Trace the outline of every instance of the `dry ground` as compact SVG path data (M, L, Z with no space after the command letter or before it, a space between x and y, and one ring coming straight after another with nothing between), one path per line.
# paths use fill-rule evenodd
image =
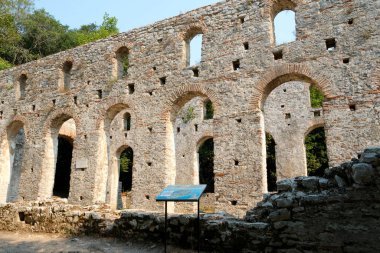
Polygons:
M162 243L154 244L150 243L145 245L142 243L132 243L124 242L118 239L110 238L80 237L76 237L68 238L61 235L53 234L29 233L10 232L0 231L0 253L126 253L160 253L165 251ZM194 251L189 251L181 250L170 247L168 248L168 252L179 253L189 253Z

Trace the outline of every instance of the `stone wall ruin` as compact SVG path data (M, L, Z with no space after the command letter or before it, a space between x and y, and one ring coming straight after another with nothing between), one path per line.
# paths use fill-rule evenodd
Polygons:
M72 126L73 146L68 202L72 204L86 205L105 202L116 208L118 187L118 157L125 147L133 148L133 182L131 194L131 208L155 211L162 208L155 200L155 196L168 184L183 183L197 183L196 152L197 145L209 137L214 141L214 170L215 178L214 209L242 215L259 201L263 193L267 191L265 151L265 130L266 118L262 111L267 98L275 88L287 82L298 81L314 85L320 89L325 97L322 112L330 165L334 166L357 155L363 148L380 143L379 55L379 2L374 0L329 1L325 0L254 0L229 0L205 7L137 29L0 72L0 115L1 145L0 176L0 203L12 200L44 200L53 196L55 168L58 154L57 144L61 127L69 120ZM275 46L273 20L277 13L286 9L296 12L296 41ZM198 101L211 100L214 110L213 118L205 120L197 116L180 130L182 137L177 136L177 117L183 107L194 99ZM189 40L198 34L203 34L202 59L198 65L188 66ZM280 178L305 175L305 171L294 167L285 169ZM14 151L17 133L21 129L25 135L21 151ZM125 129L122 119L126 112L130 114L131 125L129 130ZM16 152L22 153L22 161L13 163ZM129 61L128 70L123 69L122 61L127 56ZM201 104L194 110L198 113L202 111ZM17 191L7 189L19 184Z

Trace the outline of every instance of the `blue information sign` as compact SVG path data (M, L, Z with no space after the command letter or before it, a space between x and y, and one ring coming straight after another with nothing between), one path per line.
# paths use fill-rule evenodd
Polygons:
M156 197L156 201L165 201L186 202L197 202L200 198L204 191L207 185L171 185L167 187Z

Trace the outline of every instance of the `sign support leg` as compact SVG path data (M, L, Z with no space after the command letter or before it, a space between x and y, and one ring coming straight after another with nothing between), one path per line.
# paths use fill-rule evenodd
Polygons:
M198 253L200 252L200 203L199 198L197 203L198 205L197 217L197 221L198 225L197 223L198 237Z
M167 201L165 201L165 226L164 241L165 245L164 247L165 251L164 252L166 253L167 251Z

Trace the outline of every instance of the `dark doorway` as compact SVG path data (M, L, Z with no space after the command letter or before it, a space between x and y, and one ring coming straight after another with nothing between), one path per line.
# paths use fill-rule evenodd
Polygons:
M119 180L122 184L122 192L128 192L132 190L132 177L133 157L133 152L132 148L128 147L121 153L120 158L120 169Z
M276 182L277 182L276 167L276 159L275 148L276 144L273 137L270 134L266 133L266 150L267 156L266 160L267 166L267 176L268 192L272 192L277 191L277 187Z
M58 151L56 167L55 178L54 182L53 195L59 197L64 198L68 198L69 195L70 185L71 163L72 159L73 145L71 141L67 138L60 136L58 138Z
M328 163L327 148L326 144L325 131L323 127L319 127L310 132L305 138L305 144L307 160L307 170L309 176L323 176L325 170L329 167Z
M214 193L214 143L212 138L207 140L200 146L198 153L199 151L199 180L200 184L207 184L207 186L205 192L208 193Z

